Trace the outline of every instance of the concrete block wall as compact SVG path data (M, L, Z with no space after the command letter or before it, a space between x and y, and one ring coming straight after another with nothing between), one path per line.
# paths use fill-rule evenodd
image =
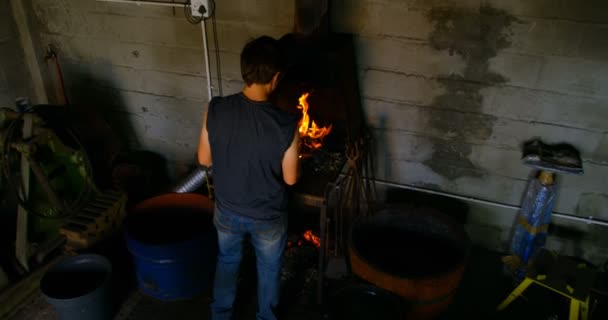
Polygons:
M37 34L40 47L46 48L50 43L58 52L71 102L84 107L98 108L120 136L133 148L155 151L167 158L171 174L175 177L183 175L189 166L195 163L195 155L203 113L208 100L206 86L201 25L191 25L184 16L184 9L142 5L100 2L93 0L29 0L28 4L35 21L33 32ZM241 48L249 39L266 34L277 37L291 31L294 10L292 1L277 2L269 0L249 1L230 0L218 2L216 14L217 37L219 45L222 93L238 92L242 86L239 57ZM214 34L210 20L207 25L211 55L213 94L219 95L220 89L217 75Z
M584 162L584 176L559 175L555 211L608 220L608 187L603 182L608 175L606 144L608 128L608 53L604 34L608 25L607 5L605 1L444 0L424 1L361 0L357 1L337 0L334 6L333 25L335 30L357 34L360 82L365 110L378 138L379 177L388 181L433 189L515 205L519 204L532 170L521 164L521 145L525 141L538 136L548 143L568 142L580 149ZM567 222L554 217L555 227L548 246L597 261L606 261L608 251L597 243L606 242L606 227ZM469 232L475 241L496 248L505 248L516 211L471 203Z
M578 147L582 154L586 171L584 176L558 176L557 212L608 219L608 187L602 182L608 175L608 43L604 34L608 27L607 2L600 0L579 1L570 0L333 0L333 30L355 34L360 88L365 110L378 139L378 177L391 182L418 186L515 205L519 203L532 170L520 164L522 142L538 136L547 142L568 142ZM102 108L132 147L154 150L167 157L177 176L193 161L206 97L201 28L186 23L182 9L97 2L92 0L28 0L41 46L54 45L58 50L72 102ZM217 35L224 93L237 92L241 86L238 55L247 39L264 34L278 37L290 31L293 25L294 2L265 0L217 0ZM605 228L553 219L560 227L553 234L549 245L598 261L608 256L608 249L594 243L607 243ZM494 248L504 248L516 211L472 203L468 229L473 239ZM219 93L216 71L213 67L214 95ZM210 48L215 47L209 22Z
M15 104L15 99L19 97L25 97L30 96L31 92L30 76L25 63L23 50L20 43L12 12L10 1L0 1L0 107L4 107L13 108Z

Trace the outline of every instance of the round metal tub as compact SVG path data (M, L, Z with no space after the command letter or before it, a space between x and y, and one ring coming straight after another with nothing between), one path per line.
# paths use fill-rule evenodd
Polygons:
M351 267L355 274L371 283L394 293L408 301L410 310L404 318L411 319L432 319L442 313L450 304L462 278L470 248L469 240L463 228L445 215L428 208L412 208L410 209L390 209L381 211L371 216L358 219L352 226L349 244L349 252Z

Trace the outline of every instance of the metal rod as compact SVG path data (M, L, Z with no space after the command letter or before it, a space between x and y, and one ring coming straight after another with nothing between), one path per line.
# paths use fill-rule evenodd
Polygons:
M323 301L323 291L325 271L325 253L326 255L325 247L327 240L325 237L326 233L327 211L327 198L325 198L322 206L320 210L320 220L319 218L320 229L319 233L320 239L320 245L319 250L320 250L318 262L319 263L318 270L319 272L317 282L317 303L320 305Z
M182 7L185 5L189 6L188 4L181 2L183 3L179 3L164 1L149 1L129 0L97 0L95 1L102 2L124 3L130 4L143 5L154 5L158 6L175 7Z
M210 64L209 57L208 44L206 28L206 21L204 18L201 22L204 48L204 53L206 69L207 84L208 96L208 101L211 101L212 97L211 81L210 70Z
M396 183L382 180L375 180L375 182L382 185L418 191L433 194L440 195L456 199L468 201L487 205L515 210L518 210L522 207L515 205L482 199L469 196L465 196L446 192L428 189L409 185ZM569 220L608 227L608 221L600 220L596 219L592 216L582 217L570 214L562 213L553 211L552 216L563 219Z

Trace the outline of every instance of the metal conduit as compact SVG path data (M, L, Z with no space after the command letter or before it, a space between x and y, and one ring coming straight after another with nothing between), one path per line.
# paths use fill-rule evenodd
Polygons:
M460 195L451 193L423 188L410 185L402 184L381 180L375 180L375 182L382 185L418 191L426 193L440 195L456 199L478 203L487 205L515 210L519 210L520 206L477 198L469 196ZM580 222L608 227L608 221L596 219L592 216L584 217L552 211L552 216L563 219Z
M180 2L158 1L150 1L128 0L97 0L95 1L104 2L108 2L123 3L141 5L155 5L159 6L176 7L182 7L186 4L184 2Z

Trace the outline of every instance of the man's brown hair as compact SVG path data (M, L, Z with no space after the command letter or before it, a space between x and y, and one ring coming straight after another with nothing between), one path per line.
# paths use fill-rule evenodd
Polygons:
M280 48L278 40L272 38L268 36L262 36L251 41L246 44L241 54L241 71L242 77L247 85L255 84L269 84L276 73L284 70L285 60Z

